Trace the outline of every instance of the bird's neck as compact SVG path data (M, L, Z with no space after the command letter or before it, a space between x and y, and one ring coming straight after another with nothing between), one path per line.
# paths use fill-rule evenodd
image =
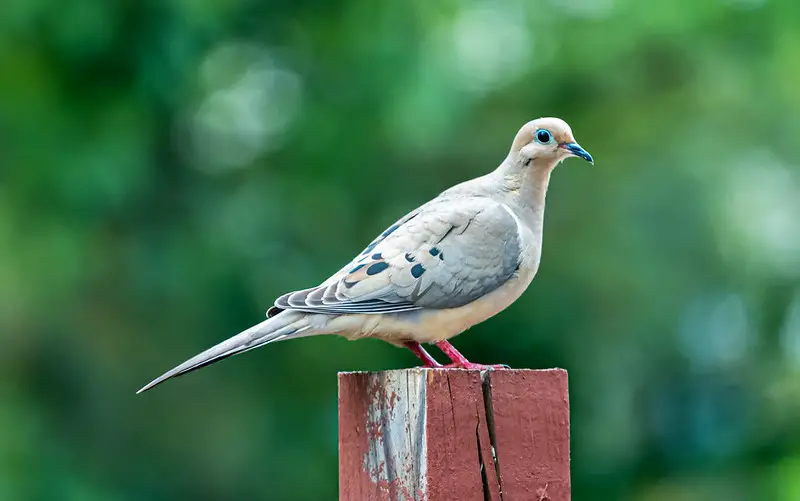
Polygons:
M510 203L529 227L537 234L542 231L546 197L551 173L555 165L533 163L529 165L521 165L507 158L494 173L501 176L501 182L507 194Z

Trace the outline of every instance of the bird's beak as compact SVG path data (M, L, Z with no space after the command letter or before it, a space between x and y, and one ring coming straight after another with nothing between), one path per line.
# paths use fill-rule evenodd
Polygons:
M570 143L563 143L559 144L559 147L566 150L573 156L579 157L593 164L593 160L592 156L577 143L572 142Z

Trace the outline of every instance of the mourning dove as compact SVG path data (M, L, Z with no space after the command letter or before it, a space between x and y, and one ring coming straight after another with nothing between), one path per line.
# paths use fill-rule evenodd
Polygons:
M267 319L186 361L143 387L139 392L143 392L168 379L198 369L227 357L278 341L322 334L336 334L349 339L376 338L411 349L427 367L442 367L424 349L420 343L435 343L452 361L451 366L474 369L492 367L469 362L447 340L502 311L516 300L533 280L540 263L546 191L552 170L567 157L576 156L593 163L592 156L576 142L569 126L558 118L540 118L524 125L517 134L505 159L493 172L454 186L400 219L383 232L349 263L319 286L281 295L267 313Z

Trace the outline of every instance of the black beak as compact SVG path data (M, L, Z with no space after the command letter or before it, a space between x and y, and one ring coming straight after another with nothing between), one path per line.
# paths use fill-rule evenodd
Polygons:
M583 159L593 164L593 157L585 150L578 144L573 142L574 143L563 143L558 146L568 151L572 155Z

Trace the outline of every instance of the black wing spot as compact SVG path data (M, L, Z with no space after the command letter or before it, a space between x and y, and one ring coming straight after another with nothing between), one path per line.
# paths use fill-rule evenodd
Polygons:
M352 269L351 269L349 273L351 274L356 272L365 266L365 264L360 264L358 265Z
M385 262L379 262L373 264L367 268L366 274L371 276L379 273L383 271L390 266Z
M405 253L405 259L409 262L414 262L415 260L414 256L409 253Z
M433 247L429 250L429 253L433 256L437 256L440 252L439 248Z
M426 271L423 265L421 264L415 264L411 269L411 273L414 278L419 278Z

